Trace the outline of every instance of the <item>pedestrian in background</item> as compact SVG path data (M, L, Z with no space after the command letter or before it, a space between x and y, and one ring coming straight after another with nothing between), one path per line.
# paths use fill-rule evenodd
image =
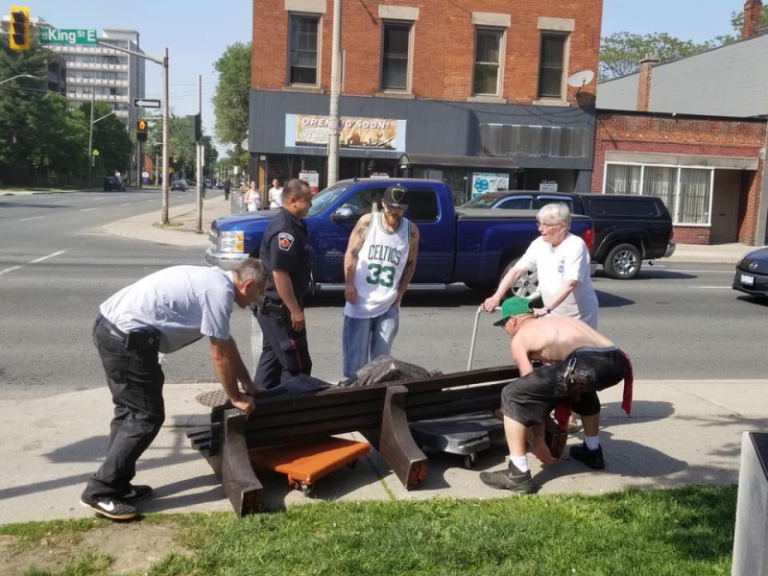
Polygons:
M245 195L244 201L247 207L247 211L254 212L261 209L261 201L260 192L257 188L255 181L251 181L250 186Z
M224 195L224 199L227 200L229 199L231 186L231 182L229 178L228 178L224 181L223 185Z
M279 180L273 179L272 183L272 187L269 191L269 209L278 209L282 207L282 195L283 189L280 185Z

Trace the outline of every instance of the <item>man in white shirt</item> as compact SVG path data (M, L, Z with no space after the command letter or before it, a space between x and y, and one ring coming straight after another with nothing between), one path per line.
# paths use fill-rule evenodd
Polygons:
M282 188L280 185L279 180L275 179L272 182L272 187L269 191L270 209L278 209L282 207Z
M590 256L588 248L581 238L569 232L571 218L569 208L563 203L545 205L539 212L537 217L539 230L541 236L532 242L527 251L501 281L494 295L485 300L482 306L485 311L491 312L496 308L518 278L527 271L536 271L544 307L533 310L535 318L549 314L578 318L594 329L597 329L598 302L590 276Z
M164 376L157 353L170 354L206 336L210 337L210 350L216 372L233 406L249 414L254 406L253 397L261 391L252 381L230 332L230 316L234 303L243 309L261 298L266 287L268 272L260 260L247 259L231 272L200 266L176 266L154 273L119 291L103 303L93 329L93 340L101 359L115 406L106 458L100 468L89 480L81 498L81 504L112 520L129 520L139 515L134 503L151 495L153 490L148 486L132 485L137 460L152 442L161 428L165 415L162 391Z

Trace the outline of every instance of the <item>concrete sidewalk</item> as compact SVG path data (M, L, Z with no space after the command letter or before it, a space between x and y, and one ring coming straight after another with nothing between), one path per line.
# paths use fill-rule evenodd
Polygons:
M534 457L529 457L541 494L574 492L592 494L634 487L671 487L689 483L724 485L737 483L742 432L765 429L768 424L768 380L720 381L636 381L632 416L628 418L620 409L621 385L603 392L603 429L600 435L607 463L606 471L595 472L566 456L556 464L542 471ZM0 434L4 439L3 465L0 469L0 523L92 516L92 512L77 504L87 477L96 470L105 452L111 408L107 387L56 396L54 406L50 398L4 403L0 409ZM165 386L167 421L155 441L139 462L137 481L155 486L156 496L141 505L143 511L179 512L232 510L206 461L190 447L185 435L190 429L207 421L207 410L193 399L201 392L216 389L218 385L197 384ZM421 499L437 496L461 498L506 497L508 493L487 488L479 480L478 471L503 468L506 449L497 446L481 454L476 470L463 469L462 457L429 453L429 472L422 486L408 493L374 451L353 470L344 467L317 483L317 500L364 500ZM267 509L311 501L287 487L284 476L261 473ZM581 441L580 433L568 441L570 445Z

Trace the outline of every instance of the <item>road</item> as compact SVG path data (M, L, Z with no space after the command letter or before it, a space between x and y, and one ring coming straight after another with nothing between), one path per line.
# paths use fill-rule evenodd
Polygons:
M160 209L159 192L132 190L124 193L77 193L0 197L0 397L52 396L67 391L103 386L104 376L89 335L100 303L116 291L147 274L170 265L203 263L200 248L181 248L113 237L99 228L112 221ZM600 330L633 356L637 379L716 379L765 378L763 332L768 305L730 290L734 266L722 264L666 263L662 261L632 281L614 281L599 274L594 279L600 302ZM459 284L442 291L408 293L403 303L400 330L392 353L403 360L446 372L465 369L473 321L480 298ZM332 381L341 378L342 293L318 296L307 309L310 344L316 375ZM198 343L166 358L166 384L215 381L206 345ZM508 338L484 315L481 322L474 367L484 367L508 362ZM250 366L250 314L237 309L233 315L233 332ZM192 192L174 193L171 202L192 201Z

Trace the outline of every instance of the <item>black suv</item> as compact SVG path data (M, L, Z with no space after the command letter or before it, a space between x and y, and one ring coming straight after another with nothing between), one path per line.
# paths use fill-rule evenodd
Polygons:
M632 279L639 273L643 261L672 256L676 245L672 243L673 227L671 216L660 198L652 196L605 194L583 194L559 192L517 191L485 193L465 204L462 208L539 209L548 203L561 202L569 206L571 213L587 215L593 220L594 238L591 255L592 261L601 264L609 277L620 279Z

